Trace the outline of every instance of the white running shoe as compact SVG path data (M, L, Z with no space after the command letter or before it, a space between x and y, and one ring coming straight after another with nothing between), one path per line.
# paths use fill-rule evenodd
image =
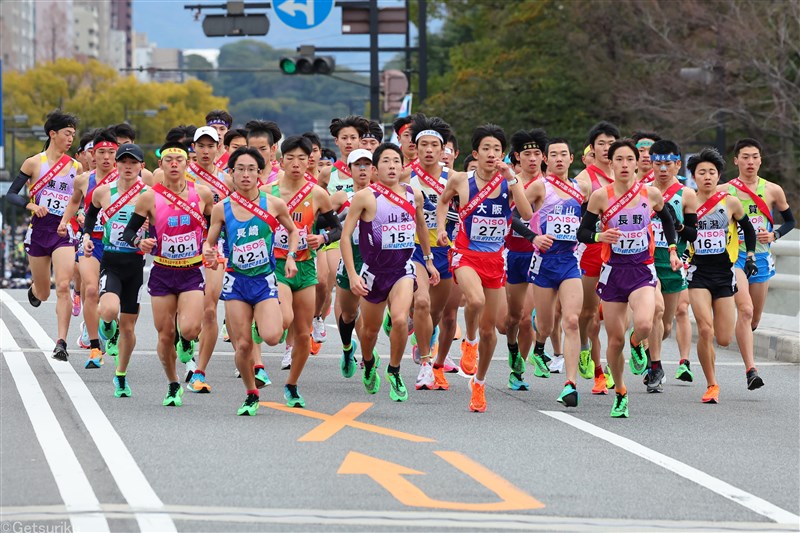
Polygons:
M327 335L325 323L323 318L319 317L315 317L312 321L312 337L315 342L320 343L324 343L327 339Z
M549 368L552 373L564 373L564 359L563 355L554 356L554 355L549 363Z
M433 369L432 365L428 362L420 365L420 369L416 381L416 390L432 390L434 383L434 376Z
M292 360L292 354L293 346L287 344L285 350L281 363L281 370L287 370L291 368Z
M81 333L75 343L81 348L86 349L90 349L90 341L87 326L86 328L85 322L81 322L80 329Z
M443 368L445 373L458 373L459 367L457 363L453 360L448 353L443 364Z
M195 370L197 369L197 365L195 360L193 357L191 360L184 364L186 372L185 381L188 383L191 379Z

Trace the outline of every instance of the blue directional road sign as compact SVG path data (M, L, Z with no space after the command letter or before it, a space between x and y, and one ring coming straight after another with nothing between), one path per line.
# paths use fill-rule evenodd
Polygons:
M334 0L273 0L273 6L278 17L283 23L292 28L304 30L313 28L323 23L332 12L334 5Z

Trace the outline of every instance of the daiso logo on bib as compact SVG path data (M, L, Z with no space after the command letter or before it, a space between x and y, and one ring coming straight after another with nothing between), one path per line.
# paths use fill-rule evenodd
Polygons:
M263 238L259 240L242 244L236 246L237 251L244 253L257 250L264 245Z

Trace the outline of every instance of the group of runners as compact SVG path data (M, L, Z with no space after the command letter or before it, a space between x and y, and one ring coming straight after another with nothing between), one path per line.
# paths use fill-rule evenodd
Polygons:
M359 116L332 119L329 131L341 156L337 159L315 133L284 137L276 122L255 120L236 130L227 111L210 111L203 127L174 127L157 153L158 167L149 172L132 128L124 123L82 135L74 158L68 154L77 134L78 118L57 110L47 116L45 151L25 160L7 198L33 213L25 242L33 280L27 297L34 308L49 298L54 273L58 330L53 358L68 361L67 334L71 317L83 313L79 346L89 350L85 369L99 369L110 355L115 359L114 396L132 396L128 377L148 255L153 255L147 285L167 389L162 405L181 406L184 388L199 394L213 391L208 369L221 329L235 350L236 368L246 391L238 415L256 415L260 389L270 384L261 347L282 345L281 369L288 370L283 393L288 406L305 407L298 385L308 357L332 340L324 321L331 311L341 342L340 372L349 379L360 369L365 392L376 395L383 379L391 400L405 402L410 394L399 369L408 345L418 369L415 390L449 390L448 373L469 375L470 411L486 411L486 375L494 354L507 352L510 390L530 390L526 369L541 379L564 373L565 383L557 401L570 408L579 405L580 378L591 380L593 395L614 394L611 417L628 417L625 361L649 393L663 392L662 344L675 322L680 361L675 378L692 382L690 305L698 331L696 352L708 385L701 401L718 403L714 342L725 347L735 334L750 391L765 385L754 364L753 335L764 308L769 280L776 273L769 245L796 225L782 187L758 176L763 149L756 139L740 139L732 152L739 176L723 185L724 156L709 147L690 157L686 165L697 189L685 184L682 149L674 142L640 130L627 139L608 121L594 125L580 154L584 168L575 176L575 154L569 142L538 129L515 132L509 139L499 125L484 124L473 130L463 171L454 169L460 145L446 121L421 114L397 119L392 126L400 144L383 142L383 126ZM465 326L457 364L450 354L462 306ZM382 329L390 338L384 372L376 345ZM606 331L605 367L601 364L600 324ZM225 324L217 324L218 300L224 300ZM496 350L498 332L506 336L507 350ZM775 212L783 218L779 227L772 221Z

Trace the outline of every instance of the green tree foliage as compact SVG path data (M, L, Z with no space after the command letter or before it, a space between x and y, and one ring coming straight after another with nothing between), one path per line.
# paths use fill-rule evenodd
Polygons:
M209 83L214 79L216 73L210 72L205 72L204 69L213 69L213 64L204 57L197 54L188 54L184 59L185 68L190 69L198 69L191 73L193 76L202 81Z

